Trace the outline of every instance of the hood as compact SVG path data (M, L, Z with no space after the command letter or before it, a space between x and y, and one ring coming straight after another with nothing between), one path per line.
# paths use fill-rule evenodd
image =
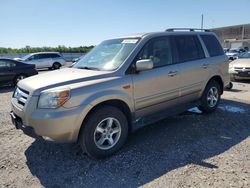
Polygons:
M250 59L238 59L233 61L229 64L232 65L234 67L250 67Z
M34 95L36 95L37 94L32 91L39 90L43 90L52 88L71 84L88 81L101 79L107 77L109 74L109 72L103 71L90 70L71 68L63 68L65 69L57 70L45 73L40 72L40 74L35 76L29 77L25 79L18 82L18 87L19 87L28 91Z

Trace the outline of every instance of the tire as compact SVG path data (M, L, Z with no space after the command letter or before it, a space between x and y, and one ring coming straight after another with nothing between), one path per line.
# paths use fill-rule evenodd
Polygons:
M231 90L233 87L233 83L231 81L226 87L227 90Z
M220 101L222 91L221 90L220 86L218 82L214 80L211 80L207 85L202 95L201 100L201 105L197 108L200 108L198 109L205 113L210 113L216 110L217 107Z
M14 79L13 82L14 86L17 85L18 82L23 79L27 77L27 76L23 74L19 74L21 75L17 75Z
M87 155L95 159L99 159L107 157L111 155L120 149L126 141L128 133L128 122L125 115L117 108L110 106L103 106L93 111L87 118L83 124L80 133L78 141L83 151L87 153ZM113 139L113 144L112 142Z
M53 63L52 67L54 70L59 69L60 69L61 65L60 63L56 62L54 63Z

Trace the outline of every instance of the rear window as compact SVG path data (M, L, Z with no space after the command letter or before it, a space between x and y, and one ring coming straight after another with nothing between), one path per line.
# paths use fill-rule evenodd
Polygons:
M207 49L210 56L210 57L219 56L224 54L224 52L219 42L215 36L213 35L201 35L201 37Z
M196 35L184 35L182 36L175 36L174 38L174 42L176 47L177 53L177 60L176 58L177 63L181 63L183 62L196 60L201 59L205 57L202 47L198 38Z

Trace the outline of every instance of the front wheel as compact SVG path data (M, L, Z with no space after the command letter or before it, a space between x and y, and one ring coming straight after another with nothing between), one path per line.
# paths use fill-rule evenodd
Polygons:
M128 122L125 115L117 108L110 106L104 106L92 112L87 118L86 122L81 126L83 126L80 133L79 142L82 148L89 156L97 159L100 158L104 158L109 156L119 150L125 142L128 134Z
M201 100L201 104L198 108L202 111L206 113L210 113L214 111L217 107L220 101L221 95L221 90L220 86L217 81L213 80L211 80L207 85L202 95Z

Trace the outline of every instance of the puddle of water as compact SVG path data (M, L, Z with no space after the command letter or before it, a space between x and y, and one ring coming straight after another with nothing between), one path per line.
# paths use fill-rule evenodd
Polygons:
M218 107L220 109L224 111L230 112L233 113L245 113L246 111L244 108L235 106L227 105L223 105L222 107L222 105Z
M188 110L190 112L201 114L203 112L201 111L196 107L195 107Z

